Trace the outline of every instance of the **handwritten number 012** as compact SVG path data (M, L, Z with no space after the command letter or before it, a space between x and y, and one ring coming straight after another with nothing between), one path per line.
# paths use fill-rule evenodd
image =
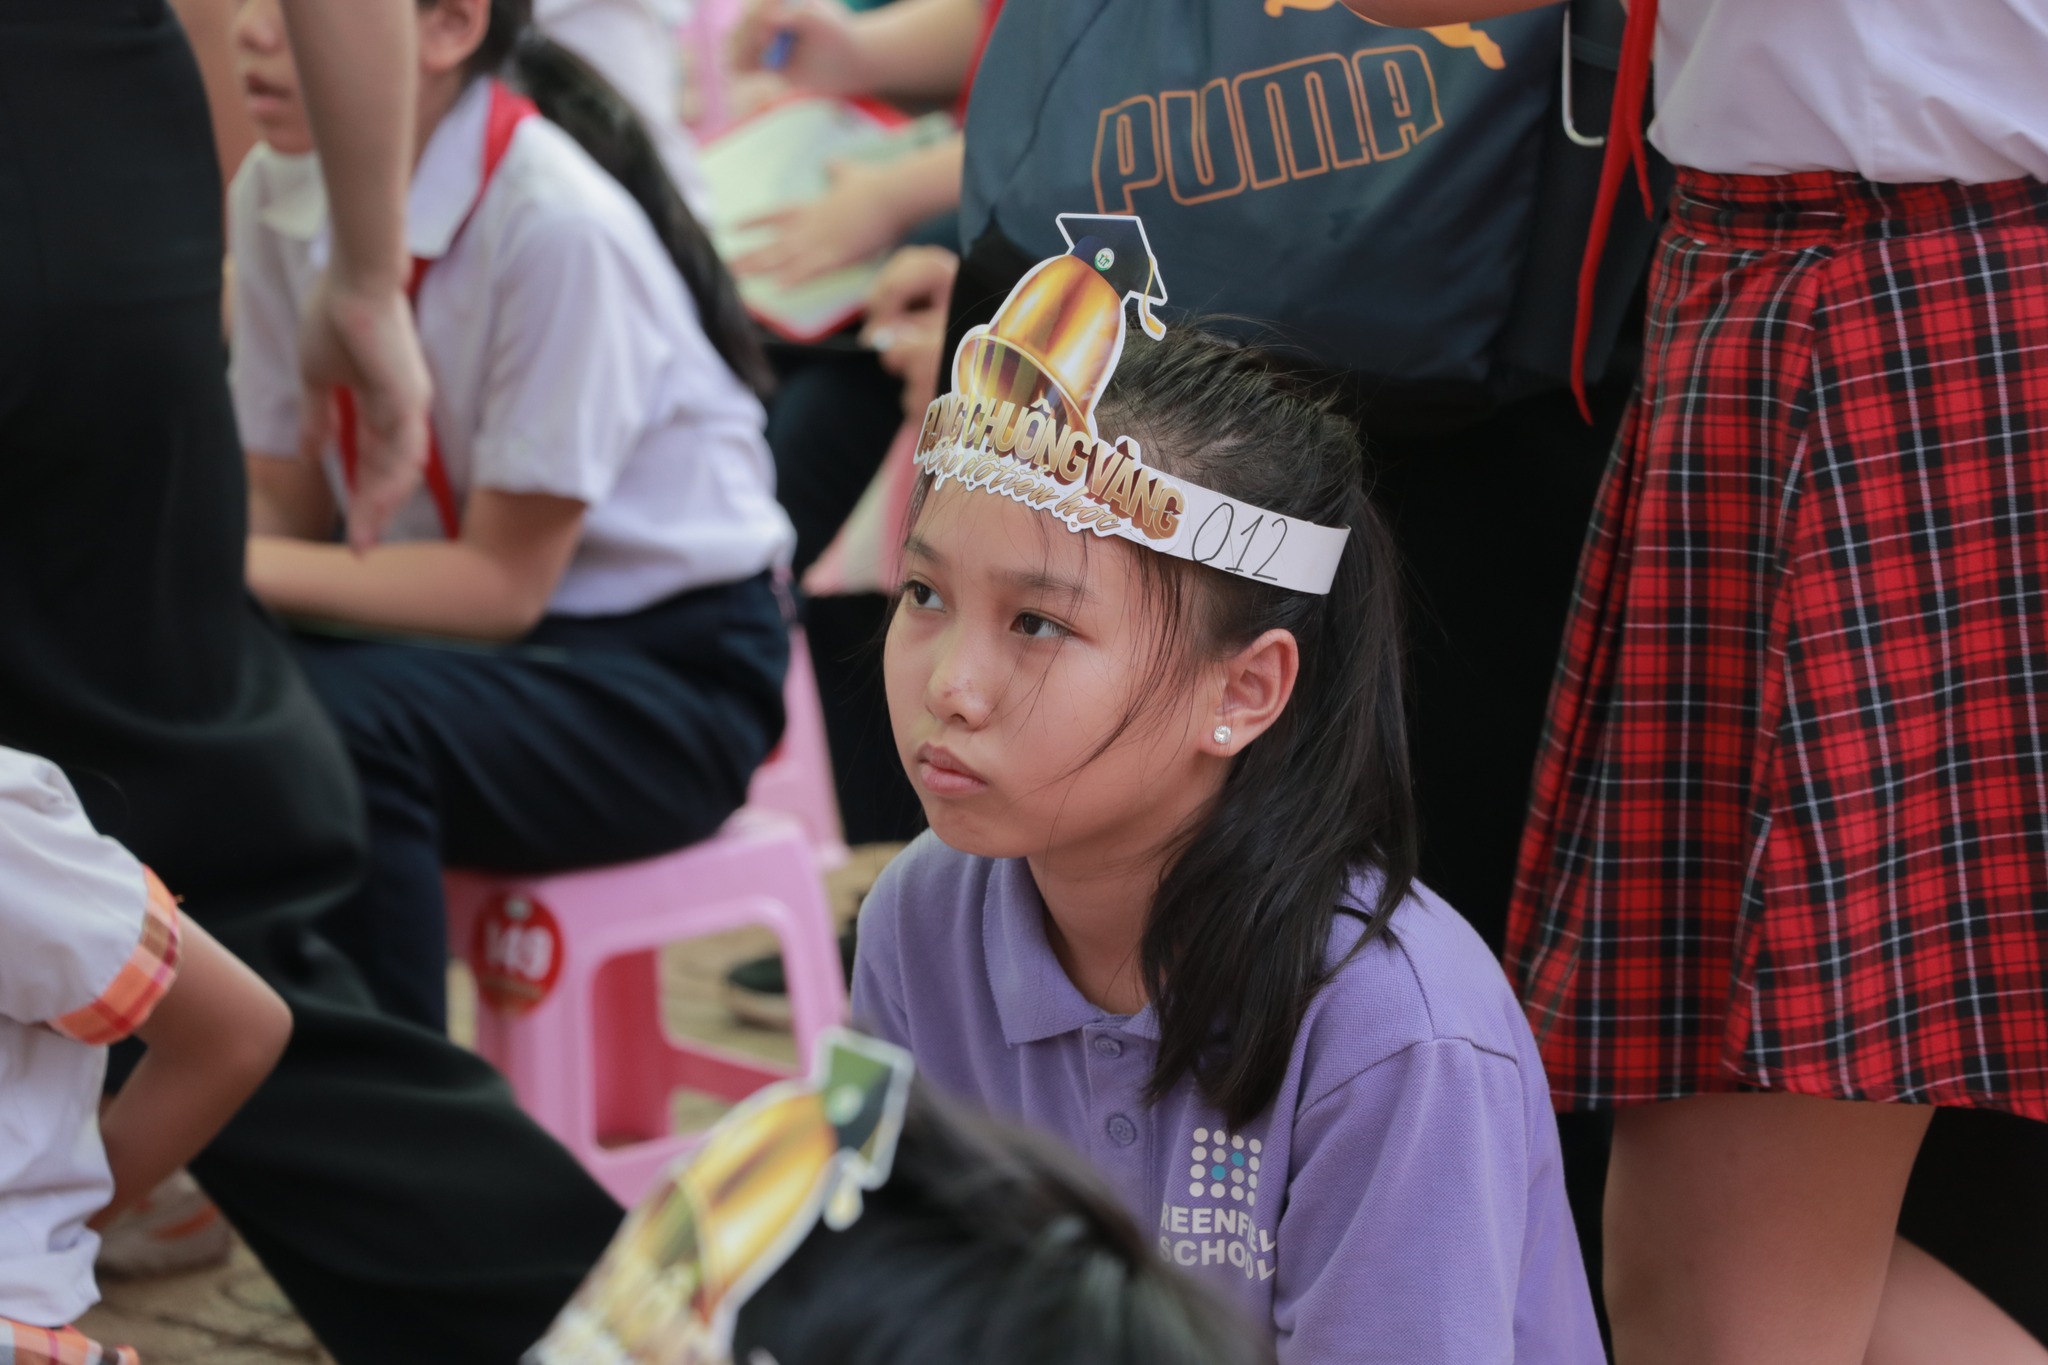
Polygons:
M1234 505L1225 501L1213 508L1197 529L1190 546L1191 557L1198 563L1215 564L1234 535ZM1244 563L1252 552L1257 534L1267 520L1263 513L1242 531L1236 533L1244 542L1234 562L1228 566L1216 565L1231 573L1246 574ZM1274 517L1269 524L1275 533L1271 550L1248 575L1272 582L1274 577L1265 572L1284 544L1288 528L1285 519ZM1226 518L1222 530L1205 553L1203 545L1213 523L1219 514Z

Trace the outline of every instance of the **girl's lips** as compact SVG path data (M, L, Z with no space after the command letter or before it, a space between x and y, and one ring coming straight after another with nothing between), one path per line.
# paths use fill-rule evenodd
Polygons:
M244 106L250 117L259 124L277 122L288 116L292 107L288 100L274 95L245 92Z
M928 744L920 747L917 757L917 772L919 785L935 796L948 797L968 796L986 790L988 783L945 749Z
M290 88L251 73L244 76L242 84L245 105L255 116L272 115L288 111L294 102L294 94Z

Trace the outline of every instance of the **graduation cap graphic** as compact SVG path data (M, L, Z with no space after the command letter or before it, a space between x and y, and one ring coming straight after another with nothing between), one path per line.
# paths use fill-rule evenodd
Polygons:
M1156 340L1164 336L1165 327L1152 316L1150 305L1168 300L1142 221L1134 215L1057 215L1056 223L1069 246L1069 254L1092 265L1123 299L1135 301L1140 322L1148 336Z
M970 330L956 353L953 374L954 392L1047 409L1071 426L1093 431L1093 411L1115 368L1125 337L1125 302L1134 302L1141 327L1156 341L1166 333L1150 308L1168 298L1143 225L1134 215L1061 214L1055 220L1070 250L1038 264L1020 280L989 324Z

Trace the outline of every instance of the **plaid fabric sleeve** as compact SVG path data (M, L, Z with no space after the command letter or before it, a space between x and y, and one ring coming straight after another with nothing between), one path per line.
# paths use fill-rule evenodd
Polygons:
M130 1346L106 1347L70 1326L54 1328L36 1327L0 1317L0 1365L139 1365L139 1356Z
M180 924L176 901L152 871L143 868L147 889L142 927L135 948L109 985L91 1002L47 1023L53 1031L87 1045L107 1045L129 1036L142 1026L175 978L179 956Z

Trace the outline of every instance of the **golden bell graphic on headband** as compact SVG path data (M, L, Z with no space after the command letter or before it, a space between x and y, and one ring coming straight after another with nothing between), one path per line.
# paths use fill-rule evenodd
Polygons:
M1142 222L1134 216L1062 214L1055 220L1070 249L1067 254L1042 261L1021 280L989 324L969 330L955 354L952 391L962 395L1015 403L1019 409L1043 406L1069 426L1086 427L1121 354L1125 337L1124 300L1135 300L1141 326L1155 341L1166 333L1149 309L1167 298Z

